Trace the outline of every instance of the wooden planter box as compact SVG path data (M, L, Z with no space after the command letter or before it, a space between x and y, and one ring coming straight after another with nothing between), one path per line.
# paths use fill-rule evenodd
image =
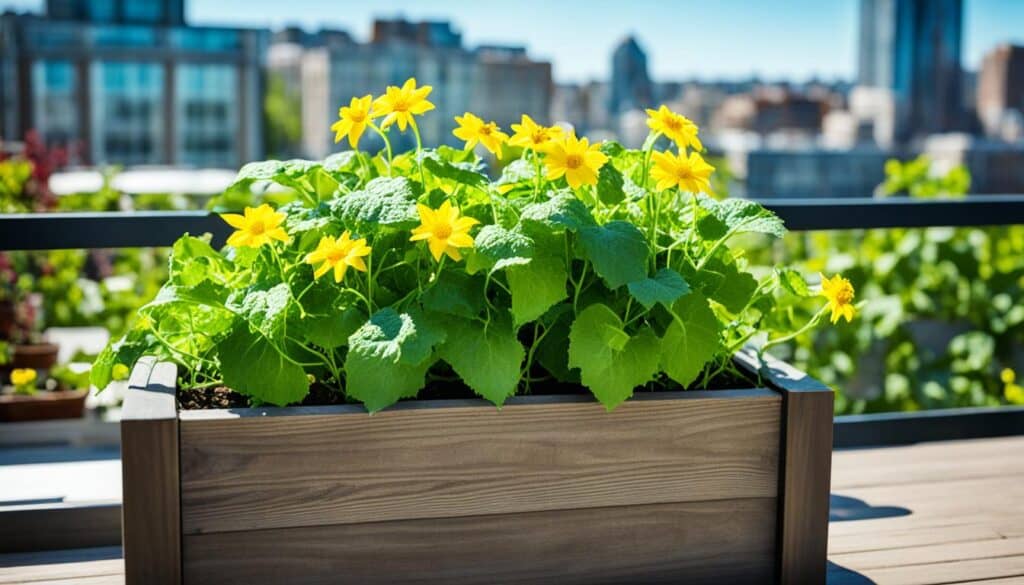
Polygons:
M124 551L128 584L397 583L437 584L760 583L825 583L832 429L832 391L781 363L760 367L768 388L642 394L609 413L587 396L517 396L500 410L481 400L407 402L369 417L360 406L340 406L181 411L175 409L175 366L144 359L133 372L122 424ZM738 361L756 369L756 359L740 355Z

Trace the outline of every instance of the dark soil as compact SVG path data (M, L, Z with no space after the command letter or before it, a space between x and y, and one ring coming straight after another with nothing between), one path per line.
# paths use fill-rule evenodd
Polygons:
M253 406L249 398L224 386L206 388L179 390L178 395L179 409L184 410L242 408ZM451 372L440 372L447 375L430 380L424 389L420 391L417 400L463 399L477 396ZM291 406L317 406L343 404L348 403L342 395L330 387L317 383L310 387L310 392L303 401ZM532 382L529 393L521 391L517 394L544 395L567 394L584 394L588 391L580 385L551 381ZM756 381L733 375L723 374L713 379L704 390L715 390L749 388L756 386ZM680 386L663 376L657 380L637 389L636 393L684 390Z

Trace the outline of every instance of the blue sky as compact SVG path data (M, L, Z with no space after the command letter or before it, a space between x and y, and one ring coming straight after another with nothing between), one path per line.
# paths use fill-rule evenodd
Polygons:
M757 74L764 78L806 79L812 76L852 78L855 72L858 0L794 0L766 2L743 0L519 0L515 2L486 0L375 0L371 1L333 0L186 0L189 20L196 24L233 24L276 27L296 23L313 30L323 24L346 29L362 40L367 37L374 16L443 19L452 20L470 45L495 42L525 44L533 56L552 60L558 81L575 81L608 76L610 49L627 34L635 34L648 53L652 77L663 80L692 77L735 78ZM966 0L964 61L967 68L975 69L984 53L1000 42L1013 41L1024 45L1024 0ZM0 7L39 10L43 0L0 0Z

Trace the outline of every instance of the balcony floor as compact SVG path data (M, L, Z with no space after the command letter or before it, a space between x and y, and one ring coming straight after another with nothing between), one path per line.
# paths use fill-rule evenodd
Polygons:
M911 446L837 451L834 456L829 554L829 583L834 585L887 584L1000 584L1024 583L1024 437L927 443ZM51 582L63 585L93 585L123 583L123 564L119 547L0 555L0 584Z

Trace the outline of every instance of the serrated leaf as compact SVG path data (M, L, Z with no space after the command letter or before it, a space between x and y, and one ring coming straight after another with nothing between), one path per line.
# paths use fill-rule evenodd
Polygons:
M204 281L209 281L213 283L224 283L226 274L230 273L231 269L230 262L210 246L207 239L197 238L186 234L177 240L173 245L169 260L169 278L173 283L186 287L195 286Z
M423 162L426 170L436 177L479 189L486 190L488 183L487 177L477 172L461 168L450 162L443 160L436 156L424 156Z
M228 299L228 307L250 323L252 327L268 338L274 339L284 324L292 298L288 284L281 283L267 289L265 285L256 285L237 292Z
M712 257L705 264L699 272L687 263L682 267L684 277L693 288L699 291L705 296L717 302L733 313L737 313L743 310L752 297L757 288L757 282L751 274L739 270L735 261L728 253Z
M592 263L597 274L605 280L609 288L615 289L630 282L641 280L646 277L647 263L649 249L643 234L631 223L623 221L613 221L603 226L586 227L579 231L579 238L586 257Z
M532 183L536 178L536 169L533 163L524 159L515 159L503 168L501 175L494 185L500 187L508 185L516 185L522 183Z
M727 226L729 232L734 234L738 233L753 232L767 234L782 238L786 232L783 221L772 212L766 209L760 204L752 200L732 198L721 201L716 201L706 196L699 197L700 205Z
M398 229L407 229L419 224L419 217L416 207L416 200L420 193L420 186L403 177L378 177L368 182L363 190L354 192L330 202L331 209L347 226L366 231L374 230L379 226L386 226Z
M538 257L526 265L510 267L506 272L511 295L511 311L516 327L538 318L554 305L568 297L568 291L566 285L568 275L562 258L550 257Z
M534 254L534 242L530 237L515 230L509 230L497 225L487 225L482 227L474 239L474 249L477 256L474 263L478 263L483 267L489 267L499 269L509 266L528 263Z
M569 366L580 369L582 382L607 409L611 410L630 397L635 389L653 379L658 370L659 340L649 328L645 328L635 335L630 337L624 330L622 320L606 305L594 304L582 311L573 323L569 335Z
M672 379L684 387L692 383L702 371L706 363L712 359L720 349L720 323L708 305L706 298L695 291L678 299L672 310L674 317L661 340L661 369Z
M658 303L670 308L676 300L690 291L690 287L682 276L672 268L661 268L653 277L649 277L642 280L632 282L628 284L629 294L648 310Z
M349 396L361 401L371 413L393 404L403 397L413 397L425 385L425 375L431 364L434 346L444 339L444 332L438 329L435 324L424 318L408 313L399 314L394 309L385 308L373 315L368 321L349 337L349 350L345 360L346 392Z
M438 351L440 358L448 363L473 391L498 406L502 405L509 396L513 395L518 385L525 352L508 320L498 319L492 320L487 326L477 321L455 319L448 323L448 338Z
M803 276L796 270L785 267L780 267L775 269L780 285L790 293L802 297L809 297L814 296Z
M442 272L435 283L426 290L421 299L424 309L430 311L468 318L476 318L484 310L484 294L483 279L472 277L464 273L453 270L448 270Z
M605 164L599 170L597 188L598 197L602 203L609 205L614 205L620 202L625 198L624 187L624 180L622 174L611 164Z
M580 384L579 369L569 368L568 361L569 335L573 315L571 306L567 303L548 311L547 315L558 314L549 322L545 323L546 332L542 339L535 349L535 358L538 363L559 381L569 383Z
M596 223L585 205L572 194L563 192L555 194L548 200L543 202L530 204L523 209L521 216L521 221L537 223L556 232L566 230L577 231L586 227L596 226Z
M248 325L244 322L238 324L227 337L216 346L225 385L241 393L265 403L283 406L300 401L307 395L309 384L304 370L282 356L266 338L250 331Z
M329 279L321 279L316 281L301 300L306 313L299 322L302 335L305 340L325 348L331 349L347 345L348 338L368 319L361 302L354 294L339 291Z

